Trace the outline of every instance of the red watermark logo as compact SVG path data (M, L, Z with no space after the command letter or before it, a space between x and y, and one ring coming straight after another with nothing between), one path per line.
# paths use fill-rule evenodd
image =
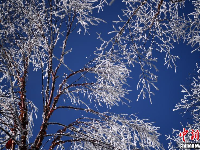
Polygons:
M189 131L184 128L183 127L183 131L179 133L179 136L183 138L182 139L183 143L179 145L179 148L184 149L188 149L192 148L196 149L200 149L200 143L192 143L194 142L189 143L185 143L185 137L188 136L186 137L191 136L188 138L192 141L196 141L194 140L198 141L199 139L199 134L200 136L199 130L196 130L192 129Z
M199 130L196 130L196 131L192 129L191 132L190 140L191 138L191 140L195 140L195 138L198 142L199 138ZM181 132L180 131L179 136L182 137L183 142L185 142L185 136L187 135L189 131L184 128L183 127L183 132Z

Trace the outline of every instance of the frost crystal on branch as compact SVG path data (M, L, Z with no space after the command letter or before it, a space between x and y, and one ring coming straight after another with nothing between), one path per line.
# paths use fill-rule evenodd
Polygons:
M154 148L155 149L163 149L157 139L159 135L157 132L158 128L153 126L152 125L151 123L147 123L145 122L147 121L138 119L137 117L133 115L129 116L119 115L115 115L103 114L100 119L98 119L84 118L80 120L81 124L81 128L78 127L78 129L72 128L73 132L75 132L75 134L73 140L76 141L71 147L73 149L117 149L115 150L122 149L136 149L140 147L144 149Z
M107 105L113 106L111 105L118 105L118 101L119 102L123 101L120 99L125 97L125 94L129 93L128 92L128 90L124 88L124 84L125 86L127 83L126 79L129 77L130 70L126 68L127 67L123 64L121 64L113 62L108 58L101 57L103 58L97 58L97 59L93 61L96 62L96 66L92 69L92 71L95 75L96 81L92 87L91 86L92 93L88 96L94 96L94 100L98 102L101 106L100 102L102 101Z

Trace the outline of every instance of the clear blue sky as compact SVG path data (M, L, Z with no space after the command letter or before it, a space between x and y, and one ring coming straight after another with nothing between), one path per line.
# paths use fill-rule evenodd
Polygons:
M191 53L192 48L180 42L180 44L175 44L175 49L173 49L172 53L177 55L181 58L177 62L177 71L175 74L174 68L170 69L167 69L167 66L164 66L164 55L154 51L153 53L158 57L158 61L156 64L159 70L156 74L158 77L158 82L156 84L160 91L155 91L155 96L152 96L152 105L148 98L143 100L141 97L139 101L136 101L139 91L136 90L136 85L139 79L140 70L138 66L132 69L132 74L131 72L132 79L129 79L128 82L132 91L127 97L133 101L129 104L131 107L124 105L118 107L114 107L110 110L101 108L103 110L108 111L116 113L129 114L135 114L141 119L148 119L152 122L155 122L154 125L160 127L159 131L162 135L160 136L160 140L163 144L166 150L167 148L167 143L165 135L168 135L172 133L172 128L182 130L181 122L186 126L186 122L191 120L186 116L182 116L180 111L173 112L172 110L175 106L180 100L184 96L181 93L181 89L180 84L189 86L191 81L187 80L190 74L190 73L194 73L195 65L200 59L200 53L198 52ZM105 40L112 36L106 34L112 30L112 20L118 20L117 14L121 14L121 9L124 7L120 0L116 0L111 6L105 6L104 11L99 14L94 13L99 17L105 20L108 23L102 23L97 26L99 27L91 27L89 31L90 35L86 34L86 35L81 34L73 33L69 39L68 46L69 50L72 46L73 51L65 57L65 61L73 70L77 70L83 67L83 65L93 58L93 53L95 49L101 45L101 41L97 40L97 36L96 32L101 33ZM35 132L39 130L39 122L41 122L40 116L42 108L42 100L40 95L41 89L37 86L41 87L41 79L40 72L34 72L30 71L29 79L27 86L27 94L29 99L33 100L40 110L38 115L38 119L35 120ZM68 122L73 121L78 116L83 115L79 112L73 113L69 112L71 113L53 115L53 118L63 120L63 117Z

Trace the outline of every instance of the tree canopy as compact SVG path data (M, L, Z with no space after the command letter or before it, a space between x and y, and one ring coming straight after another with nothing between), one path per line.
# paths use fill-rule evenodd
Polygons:
M178 43L185 43L191 46L191 52L199 54L199 10L200 0L192 1L191 12L183 12L182 8L187 7L184 0L122 0L125 6L118 15L118 20L113 20L113 30L108 33L110 38L104 37L97 32L97 39L101 42L92 53L87 62L81 64L80 69L72 68L67 56L72 52L72 47L80 42L74 38L74 42L70 41L73 36L85 35L90 34L90 28L104 22L103 18L99 18L97 14L102 12L104 8L111 7L115 0L21 0L0 0L0 7L0 119L0 148L15 149L64 149L68 147L72 149L114 149L118 150L125 149L165 149L159 141L159 128L146 119L140 119L134 114L119 114L108 112L112 107L130 103L132 99L128 99L127 95L132 92L128 82L132 76L133 68L138 67L141 72L137 81L137 89L139 93L136 100L148 98L152 104L152 96L159 87L156 86L158 69L156 52L164 54L164 64L169 68L174 68L176 73L177 67L176 61L180 58L171 52ZM183 86L184 98L175 106L175 110L184 109L192 113L194 122L188 125L190 129L199 129L199 110L200 84L199 67L197 61L197 71L191 82L191 87L188 89ZM28 95L35 90L26 88L30 80L30 75L34 72L40 75L40 81L36 83L41 92L41 99L34 99ZM78 110L82 115L69 122L58 121L52 114L63 115L67 118ZM174 149L182 140L178 131L178 135L168 136L170 149ZM38 131L33 130L36 117L41 118L40 127ZM101 111L101 107L106 107L107 111ZM74 61L79 62L78 56ZM83 47L82 51L87 51ZM37 112L42 110L42 114Z

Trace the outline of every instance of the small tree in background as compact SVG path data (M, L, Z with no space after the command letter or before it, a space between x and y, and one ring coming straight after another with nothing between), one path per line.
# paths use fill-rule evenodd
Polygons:
M99 35L98 37L102 42L101 46L94 52L95 57L81 68L78 70L74 70L65 63L65 56L72 50L67 50L68 40L72 32L85 33L89 32L90 25L96 25L104 20L93 16L92 11L98 10L100 12L107 4L107 0L32 0L28 1L22 0L9 0L0 2L0 35L1 39L0 48L0 72L1 77L0 100L0 125L1 135L0 140L1 148L14 149L45 149L64 148L67 143L71 143L70 148L75 149L148 149L152 148L157 149L163 149L162 145L158 142L159 133L157 133L158 128L145 120L141 120L134 115L129 116L98 111L98 106L106 105L109 108L115 105L126 102L126 94L130 93L127 89L127 80L130 76L130 66L140 65L141 73L137 87L140 91L138 98L147 96L151 99L152 92L151 87L157 88L154 83L157 82L157 77L153 72L157 70L154 62L157 61L152 52L156 50L165 53L165 64L169 67L176 66L175 62L178 57L171 54L171 50L174 43L181 39L190 43L194 46L199 43L199 1L194 2L196 10L190 14L195 17L189 18L178 16L178 10L180 6L184 6L184 1L144 0L139 1L127 0L123 0L127 6L123 13L123 17L119 17L119 21L115 21L116 24L111 32L113 36L110 40L106 41ZM27 95L27 88L26 86L29 76L30 69L41 74L42 79L41 86L43 109L41 127L35 138L31 139L33 135L33 115L37 113L36 101ZM76 110L91 113L87 118L85 115L79 118L75 118L73 122L66 124L51 120L52 114L62 108L64 114L66 110ZM58 131L50 133L47 129L54 125ZM62 103L64 94L67 98L67 103ZM95 106L93 110L89 105L92 101ZM62 72L64 67L67 72Z

